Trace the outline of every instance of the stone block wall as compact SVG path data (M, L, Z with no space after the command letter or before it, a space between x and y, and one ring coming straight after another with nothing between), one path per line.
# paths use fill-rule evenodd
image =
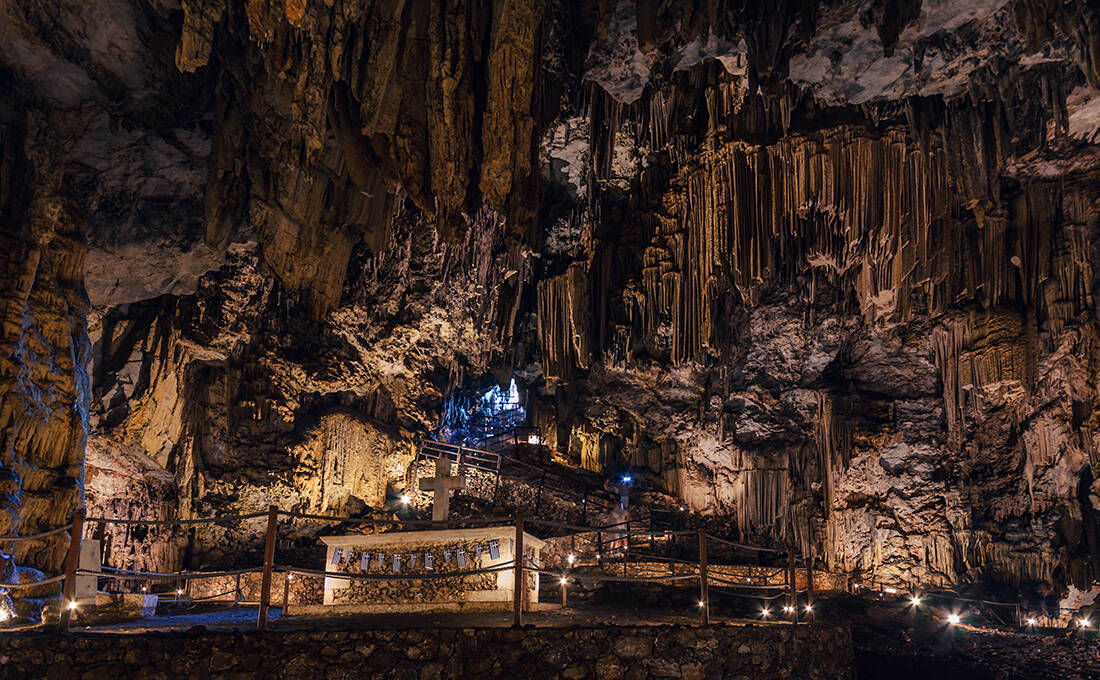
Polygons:
M763 680L786 678L841 680L852 677L853 652L848 624L788 625L709 626L610 626L594 628L481 628L459 629L255 632L121 635L60 635L53 633L16 634L0 637L0 677L5 678L221 678L350 679L511 677L615 680L661 678L693 680L725 678Z

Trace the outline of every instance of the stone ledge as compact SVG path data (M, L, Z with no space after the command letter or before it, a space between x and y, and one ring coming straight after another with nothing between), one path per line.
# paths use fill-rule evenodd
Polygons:
M490 628L336 631L150 633L137 635L29 633L0 636L0 677L83 678L239 678L262 677L311 680L322 678L446 678L501 677L618 680L734 678L834 680L852 678L853 654L849 625L819 623L792 628L786 625L624 626L562 628Z

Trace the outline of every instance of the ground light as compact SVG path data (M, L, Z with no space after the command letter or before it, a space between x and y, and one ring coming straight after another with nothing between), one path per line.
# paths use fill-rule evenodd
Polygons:
M575 560L575 556L573 554L569 554L567 557L567 561L569 565L573 565Z
M6 621L11 617L10 613L6 610L0 610L0 622Z
M921 597L916 595L911 597L910 601L911 603L914 607L918 607L921 603Z
M764 618L768 618L770 615L770 611L768 608L764 608L761 612L761 616Z
M957 625L961 622L961 618L958 614L952 613L947 617L949 624L953 625Z
M399 499L401 504L403 505L407 505L409 504L411 500L409 496L405 494L402 494Z
M697 606L701 608L705 606L705 602L703 601L699 601Z
M1034 627L1037 623L1037 620L1034 618L1028 618L1026 622L1028 626Z
M622 482L625 484L630 484L632 481L632 477L629 475L623 475L622 478Z
M785 605L782 610L786 613L790 613L794 611L794 607L793 607L789 605Z
M78 607L78 603L74 600L68 603L68 608L71 610L75 611Z
M1088 628L1091 626L1091 622L1089 618L1084 618L1080 619L1079 624L1081 628Z
M808 605L805 607L805 611L808 613L812 613L813 609L813 607L812 605Z
M561 585L565 585L567 584L567 580L564 576L560 578L560 583Z

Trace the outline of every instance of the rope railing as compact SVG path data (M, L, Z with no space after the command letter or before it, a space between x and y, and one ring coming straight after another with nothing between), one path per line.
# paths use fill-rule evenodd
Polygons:
M254 513L207 518L156 520L95 517L86 517L84 522L126 525L161 526L184 526L225 523L259 518L267 516L266 512Z
M37 534L22 536L12 536L0 537L0 543L19 542L24 541L37 540L51 536L65 533L71 530L72 526L71 523L62 527Z
M119 580L200 580L233 576L250 573L259 573L262 569L257 567L211 572L184 571L171 573L163 572L149 572L123 569L101 566L99 570L78 569L76 574Z
M239 576L261 573L259 629L265 628L272 576L276 573L286 575L286 589L292 575L340 581L397 581L402 582L461 578L512 570L518 583L524 573L560 577L562 572L539 565L516 564L516 559L487 567L457 571L449 570L396 573L342 572L274 564L276 536L280 519L399 528L439 528L517 526L514 554L522 554L523 521L522 517L490 517L465 520L437 521L393 518L354 517L284 510L271 506L268 511L224 516L165 520L77 516L72 524L44 535L72 531L69 563L65 574L31 584L13 584L0 587L29 588L60 582L65 584L63 599L74 603L73 581L77 576L101 578L116 581L162 581L189 582L237 576L237 589L188 601L202 601L240 591ZM84 522L153 526L187 526L224 524L260 519L267 516L265 557L263 566L231 570L161 572L103 566L96 570L79 568L71 556L79 550L79 540ZM708 581L713 581L716 587L779 589L785 587L738 582L727 577L722 571L708 576L704 544L709 541L742 549L773 553L783 551L729 541L708 535L702 530L657 529L639 520L628 520L593 526L573 524L535 518L531 524L567 532L562 538L579 538L597 547L596 562L588 567L623 566L623 575L585 571L585 564L571 564L565 572L568 579L594 583L677 583L696 580L700 582L701 602L705 602ZM632 540L640 537L643 544L653 545L658 538L663 542L686 536L699 536L699 561L642 552L633 549ZM654 562L670 565L670 574L653 573L653 567L642 568L633 576L626 569L632 564L641 565ZM689 568L690 574L677 569L677 565ZM704 623L709 622L709 614L704 607ZM521 597L517 596L517 620ZM21 537L27 541L39 536Z
M65 581L65 574L34 582L12 584L0 583L0 588L5 589L28 589L60 582Z

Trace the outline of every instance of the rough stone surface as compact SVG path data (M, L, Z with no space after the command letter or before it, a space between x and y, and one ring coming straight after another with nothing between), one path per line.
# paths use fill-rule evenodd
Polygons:
M480 675L544 678L692 678L723 677L843 679L852 677L852 645L847 625L817 624L792 630L787 626L635 627L499 629L495 628L384 631L379 630L267 633L215 633L65 636L46 634L5 635L0 640L0 673L5 677L164 677L266 677L311 680L318 678L466 678ZM645 645L629 644L626 655L618 651L624 640L645 640ZM747 653L736 651L747 645Z

